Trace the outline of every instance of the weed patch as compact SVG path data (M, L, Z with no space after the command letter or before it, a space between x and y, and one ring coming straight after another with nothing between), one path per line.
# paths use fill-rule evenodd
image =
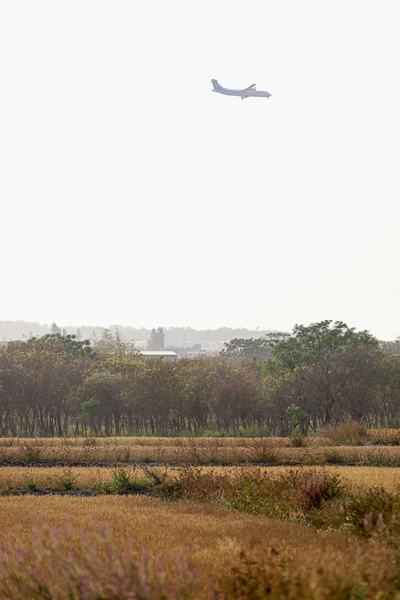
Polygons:
M184 499L198 502L215 503L215 497L222 503L242 512L282 518L287 518L297 512L302 513L329 500L344 495L345 488L337 474L332 474L324 470L318 471L314 469L271 473L259 468L245 468L223 473L217 473L213 471L203 472L201 468L194 469L184 468L160 486L159 494L166 499Z
M151 471L147 473L144 477L131 476L128 471L121 469L117 469L112 472L111 481L107 481L94 479L92 482L92 489L104 494L117 494L133 492L139 490L148 489L152 488L157 477L155 473Z
M72 490L76 488L77 477L71 469L66 468L60 476L55 479L55 483L62 489L67 490Z
M382 488L373 488L363 492L351 493L335 501L324 503L320 510L312 510L307 516L308 522L319 529L346 531L356 536L366 538L370 536L372 530L379 522L382 517L387 524L388 530L392 535L400 536L400 520L398 516L400 512L400 494L388 492Z

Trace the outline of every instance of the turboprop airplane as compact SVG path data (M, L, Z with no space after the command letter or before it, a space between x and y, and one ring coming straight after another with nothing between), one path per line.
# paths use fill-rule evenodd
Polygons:
M211 81L213 85L214 89L211 91L227 95L235 96L239 96L243 99L249 97L266 97L267 99L272 95L266 91L256 91L256 84L253 84L247 88L243 90L233 90L225 88L220 85L216 79L212 79Z

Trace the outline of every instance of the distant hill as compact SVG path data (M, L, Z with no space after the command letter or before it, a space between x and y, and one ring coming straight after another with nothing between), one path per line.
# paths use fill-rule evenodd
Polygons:
M41 324L37 322L13 321L0 321L0 340L7 339L24 339L25 337L36 336L42 336L51 331L50 326Z
M269 330L251 330L244 328L233 328L223 327L213 330L209 329L205 330L198 330L188 327L171 327L169 328L164 328L165 336L165 346L184 346L189 342L216 342L229 341L235 338L241 338L246 339L263 337ZM51 332L51 324L46 324L42 325L37 322L13 321L0 321L0 340L7 339L24 339L33 336L42 336ZM146 340L150 337L151 329L128 327L113 324L107 328L114 331L117 328L120 333L125 339L137 341ZM67 334L77 334L79 328L82 339L92 339L95 335L99 336L104 329L97 326L67 326L57 323L58 326L62 331L64 328ZM160 325L155 324L155 328Z

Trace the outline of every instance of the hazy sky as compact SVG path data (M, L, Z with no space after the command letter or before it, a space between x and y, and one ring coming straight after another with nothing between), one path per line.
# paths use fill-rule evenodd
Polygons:
M0 3L0 123L1 265L0 320L19 319L62 324L217 327L226 326L290 330L295 323L307 324L324 319L340 320L388 340L400 335L400 45L398 0L275 1L91 1L20 1ZM225 87L244 88L253 83L272 94L271 99L226 97L212 92L212 77Z

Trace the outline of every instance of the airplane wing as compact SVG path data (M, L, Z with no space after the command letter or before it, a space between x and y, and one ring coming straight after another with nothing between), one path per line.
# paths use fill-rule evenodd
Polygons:
M256 84L253 84L247 88L246 88L242 91L246 91L255 90Z

